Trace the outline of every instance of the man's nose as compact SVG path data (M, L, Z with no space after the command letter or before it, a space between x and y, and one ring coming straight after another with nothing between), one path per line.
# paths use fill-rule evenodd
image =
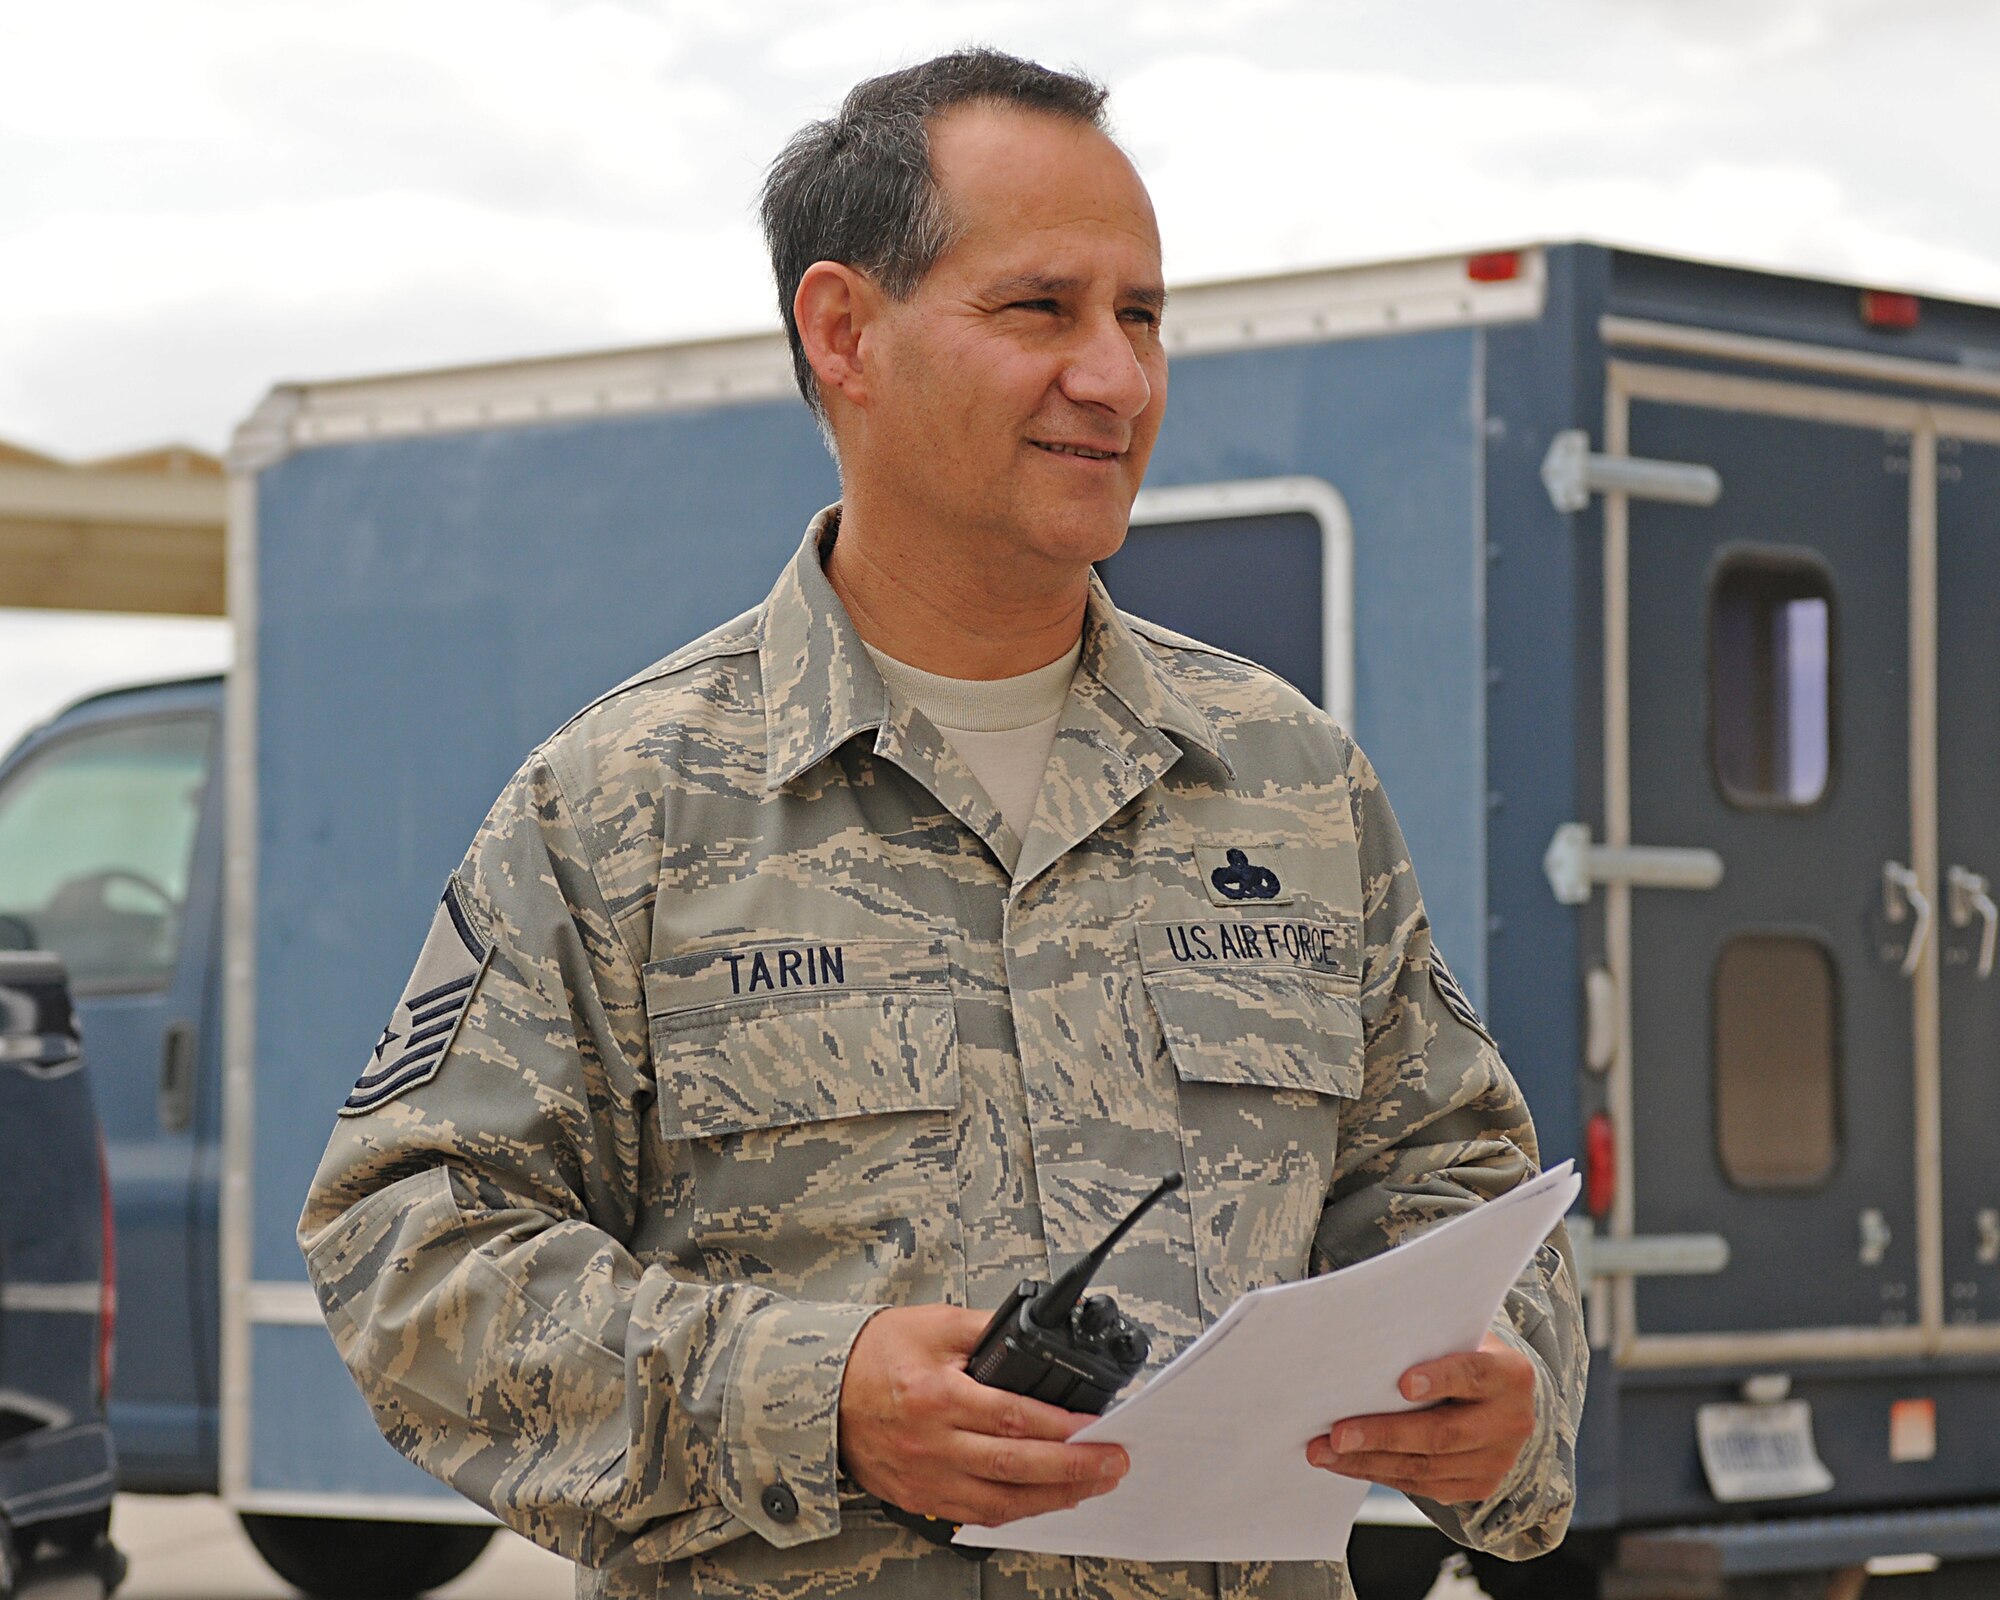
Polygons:
M1074 402L1105 409L1124 422L1141 415L1152 399L1154 386L1126 325L1115 315L1092 319L1081 332L1062 377L1063 393Z

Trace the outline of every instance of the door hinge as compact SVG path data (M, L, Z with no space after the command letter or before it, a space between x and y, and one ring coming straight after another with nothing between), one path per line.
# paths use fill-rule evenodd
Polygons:
M1861 1265L1878 1266L1886 1259L1893 1240L1893 1232L1882 1210L1878 1208L1871 1207L1863 1209L1858 1218L1859 1242L1858 1259Z
M1558 902L1567 906L1587 904L1595 884L1624 883L1635 887L1698 890L1714 889L1723 879L1724 865L1718 853L1704 848L1653 846L1614 846L1593 844L1588 824L1568 823L1558 826L1543 859L1544 873Z
M1727 1268L1731 1252L1726 1237L1713 1233L1665 1234L1626 1236L1600 1235L1588 1217L1572 1216L1566 1219L1580 1277L1713 1275Z
M1557 511L1567 513L1585 510L1592 494L1621 493L1631 498L1701 506L1713 505L1722 493L1722 482L1716 470L1705 465L1592 453L1588 434L1579 428L1556 433L1541 465L1541 478Z

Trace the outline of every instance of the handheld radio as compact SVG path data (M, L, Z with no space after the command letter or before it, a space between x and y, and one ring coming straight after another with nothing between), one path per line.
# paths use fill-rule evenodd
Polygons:
M1022 1279L996 1311L967 1363L967 1372L979 1382L1078 1412L1101 1414L1117 1392L1139 1372L1151 1350L1147 1333L1125 1317L1109 1295L1085 1296L1084 1291L1110 1252L1155 1202L1183 1185L1180 1172L1164 1178L1095 1248L1051 1284ZM884 1502L882 1510L894 1521L939 1544L949 1545L960 1525L941 1518L912 1513ZM987 1549L952 1546L970 1559L985 1559Z

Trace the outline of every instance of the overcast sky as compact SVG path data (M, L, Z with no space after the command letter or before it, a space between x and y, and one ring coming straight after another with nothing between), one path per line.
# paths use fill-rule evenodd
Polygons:
M178 439L216 450L272 383L767 327L775 318L750 215L759 172L796 125L826 110L855 78L975 39L1097 73L1112 86L1115 129L1136 157L1161 211L1169 279L1185 281L1533 238L1578 235L2000 301L2000 189L1993 67L2000 59L2000 2L1979 0L551 0L0 0L0 437L74 458ZM15 663L32 657L45 680L116 677L152 659L144 626L37 631L0 612L0 740L29 713ZM162 631L177 667L203 630Z

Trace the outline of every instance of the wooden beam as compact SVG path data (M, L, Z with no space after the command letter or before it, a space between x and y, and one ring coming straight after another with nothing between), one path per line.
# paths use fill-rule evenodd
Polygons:
M27 517L87 523L144 524L183 527L223 526L226 482L217 477L59 466L49 467L0 464L0 518Z
M225 613L224 568L225 479L210 458L181 461L182 452L165 452L92 466L70 466L9 449L0 459L0 606L219 617Z
M87 523L0 516L0 606L179 615L220 616L225 614L223 528L166 526L143 523Z

